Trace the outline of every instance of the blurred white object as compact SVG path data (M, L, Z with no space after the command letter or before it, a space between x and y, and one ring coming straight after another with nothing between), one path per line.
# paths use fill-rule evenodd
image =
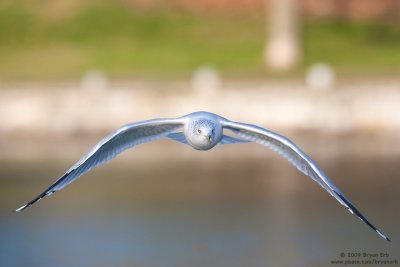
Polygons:
M316 63L311 66L307 71L306 76L306 81L307 87L308 87L314 90L323 91L327 91L333 89L335 84L335 79L336 79L334 70L331 66L325 63Z
M295 41L289 37L284 36L281 38L276 38L276 40L270 41L265 53L266 60L269 67L276 71L288 71L294 68L294 66L298 63L299 59L299 52L298 47Z
M206 95L214 92L220 88L221 84L221 79L219 74L217 70L211 67L206 66L198 68L195 72L194 72L192 77L191 84L192 87L197 93Z
M96 92L103 91L107 89L109 85L108 79L107 78L102 72L94 70L89 70L91 71L86 72L84 76L82 78L81 83L80 85L83 90L88 91Z

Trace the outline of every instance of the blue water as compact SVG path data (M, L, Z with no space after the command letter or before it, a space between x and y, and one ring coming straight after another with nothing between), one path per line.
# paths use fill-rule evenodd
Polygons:
M229 167L205 169L201 166L188 167L185 171L178 165L137 172L141 174L139 178L131 178L131 166L111 165L93 173L22 213L14 213L10 211L45 187L50 180L42 178L44 173L57 173L61 167L45 163L39 169L28 165L22 171L18 164L3 164L0 170L0 267L29 266L85 266L135 266L139 267L194 266L245 267L284 266L333 266L329 261L340 259L340 253L360 252L377 253L384 252L389 254L388 258L400 260L400 238L398 204L399 197L398 192L399 184L396 159L386 159L380 162L375 159L329 159L328 172L337 177L351 174L352 179L336 181L366 216L393 239L392 243L387 243L312 182L283 163L273 158L270 163L260 162L254 164L231 162ZM298 181L293 188L279 182L285 181ZM377 183L375 176L382 174ZM254 170L254 166L260 166L258 170Z

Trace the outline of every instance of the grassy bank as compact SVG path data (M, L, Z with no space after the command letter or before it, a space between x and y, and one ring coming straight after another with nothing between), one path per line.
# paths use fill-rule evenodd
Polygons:
M213 65L226 74L249 73L264 75L262 52L265 39L265 21L262 12L250 16L192 13L167 9L146 11L130 9L118 4L94 6L77 9L69 15L60 17L44 15L25 5L11 5L0 7L0 80L27 79L65 79L78 77L88 69L101 69L113 76L144 75L154 75L164 77L187 74L197 67L203 65ZM303 32L305 53L303 67L317 61L330 62L341 71L360 72L390 72L400 67L400 27L395 24L382 23L305 22Z

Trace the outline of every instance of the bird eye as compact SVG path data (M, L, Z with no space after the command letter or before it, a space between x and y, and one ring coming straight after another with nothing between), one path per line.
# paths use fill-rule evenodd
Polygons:
M197 133L200 134L201 132L201 130L199 129L197 129Z

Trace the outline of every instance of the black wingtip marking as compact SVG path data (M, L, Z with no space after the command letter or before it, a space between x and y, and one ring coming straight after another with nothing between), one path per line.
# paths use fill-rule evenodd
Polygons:
M35 203L39 201L46 196L50 194L48 192L44 192L46 193L43 193L36 198L26 204L15 210L15 212L20 212L31 206Z
M20 212L31 206L42 199L43 198L54 193L54 192L58 190L54 190L54 188L67 178L69 174L73 171L69 171L66 173L61 177L53 184L42 193L34 199L26 204L15 210L15 212Z
M19 208L12 211L13 212L15 213L20 212L26 208L27 206L28 205L24 205Z
M385 235L377 229L376 230L376 231L380 236L386 240L386 241L391 242L391 240Z
M347 209L353 213L361 220L365 223L384 239L389 242L391 242L391 240L379 230L368 221L347 199L337 192L335 190L335 192L349 208Z

